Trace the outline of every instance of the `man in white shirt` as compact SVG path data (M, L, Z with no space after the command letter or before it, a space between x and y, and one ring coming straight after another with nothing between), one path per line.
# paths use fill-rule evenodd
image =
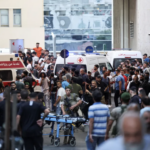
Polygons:
M32 63L31 59L28 59L27 62L27 68L29 72L30 72L30 71L32 68L31 63Z
M32 55L33 56L32 59L32 67L34 67L36 61L37 63L39 61L39 57L38 59L36 52L33 52Z
M44 60L45 55L43 54L41 54L41 58L39 60L39 65L42 67L44 67L44 63L46 62L44 62L45 58Z
M61 107L60 102L61 98L66 94L64 87L63 89L60 81L58 81L57 84L58 89L57 93L56 102L55 101L54 105L56 108L56 115L60 115L61 113Z
M45 74L46 72L47 74L47 69L50 64L51 66L51 61L49 57L46 61L46 63L44 67Z

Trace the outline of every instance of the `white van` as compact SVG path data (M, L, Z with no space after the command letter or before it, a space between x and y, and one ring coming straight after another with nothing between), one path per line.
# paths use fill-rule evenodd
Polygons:
M84 68L86 72L90 71L90 72L94 73L94 65L99 65L99 70L100 72L105 65L109 70L112 70L112 67L108 60L105 56L101 56L100 54L76 54L70 55L70 54L69 52L69 56L70 57L66 58L66 66L70 68L70 69L75 68L77 70L81 70L79 69ZM56 61L55 67L54 70L55 75L58 75L59 71L64 67L64 59L60 56L59 56Z
M122 63L120 62L125 62L126 60L130 60L130 62L131 62L136 59L141 60L143 63L143 57L140 51L131 51L119 50L117 51L109 51L106 53L106 57L109 61L111 65L112 65L114 69L118 69L116 68Z
M16 78L17 74L18 74L22 75L20 74L25 70L29 73L30 73L25 66L21 59L18 55L18 54L13 53L11 54L0 54L0 78L2 79L4 86L10 86L11 82L16 80ZM32 74L33 79L37 81L37 85L39 85L39 79L38 79Z

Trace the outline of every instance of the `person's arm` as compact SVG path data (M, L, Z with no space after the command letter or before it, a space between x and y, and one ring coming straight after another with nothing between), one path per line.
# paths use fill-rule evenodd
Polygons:
M78 106L82 103L82 100L79 100L76 104L70 107L70 110L72 110Z
M119 89L120 95L122 91L121 90L122 86L122 82L120 80L119 83Z
M64 109L64 105L62 103L61 105L61 109L64 116L66 113Z
M57 105L60 101L61 100L61 96L58 96L58 98L55 103L54 106L58 106Z
M17 121L16 120L17 124L17 129L19 126L19 125L21 117L20 115L17 115L16 119Z
M92 137L93 127L94 122L94 118L90 118L89 121L89 139L92 144L94 142Z
M105 138L106 141L109 137L109 132L111 128L114 121L114 120L109 119L108 122L106 133Z
M40 85L41 87L42 85L42 83L44 79L42 78L41 77L39 81Z
M111 93L111 86L110 79L108 77L109 81L109 93Z

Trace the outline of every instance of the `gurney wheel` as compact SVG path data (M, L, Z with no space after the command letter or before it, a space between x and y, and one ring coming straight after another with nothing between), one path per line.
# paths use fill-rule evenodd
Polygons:
M74 147L76 145L76 141L75 138L72 138L70 141L70 146Z
M50 140L50 144L53 145L54 145L54 136L52 136Z
M54 146L58 147L60 144L60 140L59 139L55 139L54 142Z

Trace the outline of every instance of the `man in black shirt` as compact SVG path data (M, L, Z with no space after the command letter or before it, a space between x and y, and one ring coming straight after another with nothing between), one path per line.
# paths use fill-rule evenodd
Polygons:
M26 90L22 90L21 93L21 100L17 105L17 113L19 113L19 110L26 101L27 101L28 97L28 91Z
M97 86L101 91L103 95L104 94L104 90L105 90L107 86L106 83L103 82L101 76L99 74L96 78Z
M0 127L2 127L4 123L5 119L5 98L4 100L0 102Z
M141 109L141 99L137 94L136 88L137 87L133 86L129 89L131 90L129 91L131 96L129 104L130 103L134 103L138 104Z
M30 76L28 76L28 72L26 71L24 71L23 74L23 79L24 83L28 82L29 84L29 88L30 92L33 92L33 88L36 86L37 82L38 81L36 81ZM35 83L34 87L32 87L32 84L34 81Z
M48 109L40 104L36 102L37 94L35 93L31 93L30 96L30 101L23 104L19 110L19 112L17 116L17 127L19 124L20 123L23 140L24 140L25 150L34 150L35 147L35 150L43 150L43 145L42 130L42 126L44 118L49 114L49 109ZM42 113L44 112L45 115L44 116L42 121L41 117L41 113Z
M98 70L99 66L97 65L95 65L94 67L95 75L94 73L94 78L95 78L99 75L100 75L99 71Z

